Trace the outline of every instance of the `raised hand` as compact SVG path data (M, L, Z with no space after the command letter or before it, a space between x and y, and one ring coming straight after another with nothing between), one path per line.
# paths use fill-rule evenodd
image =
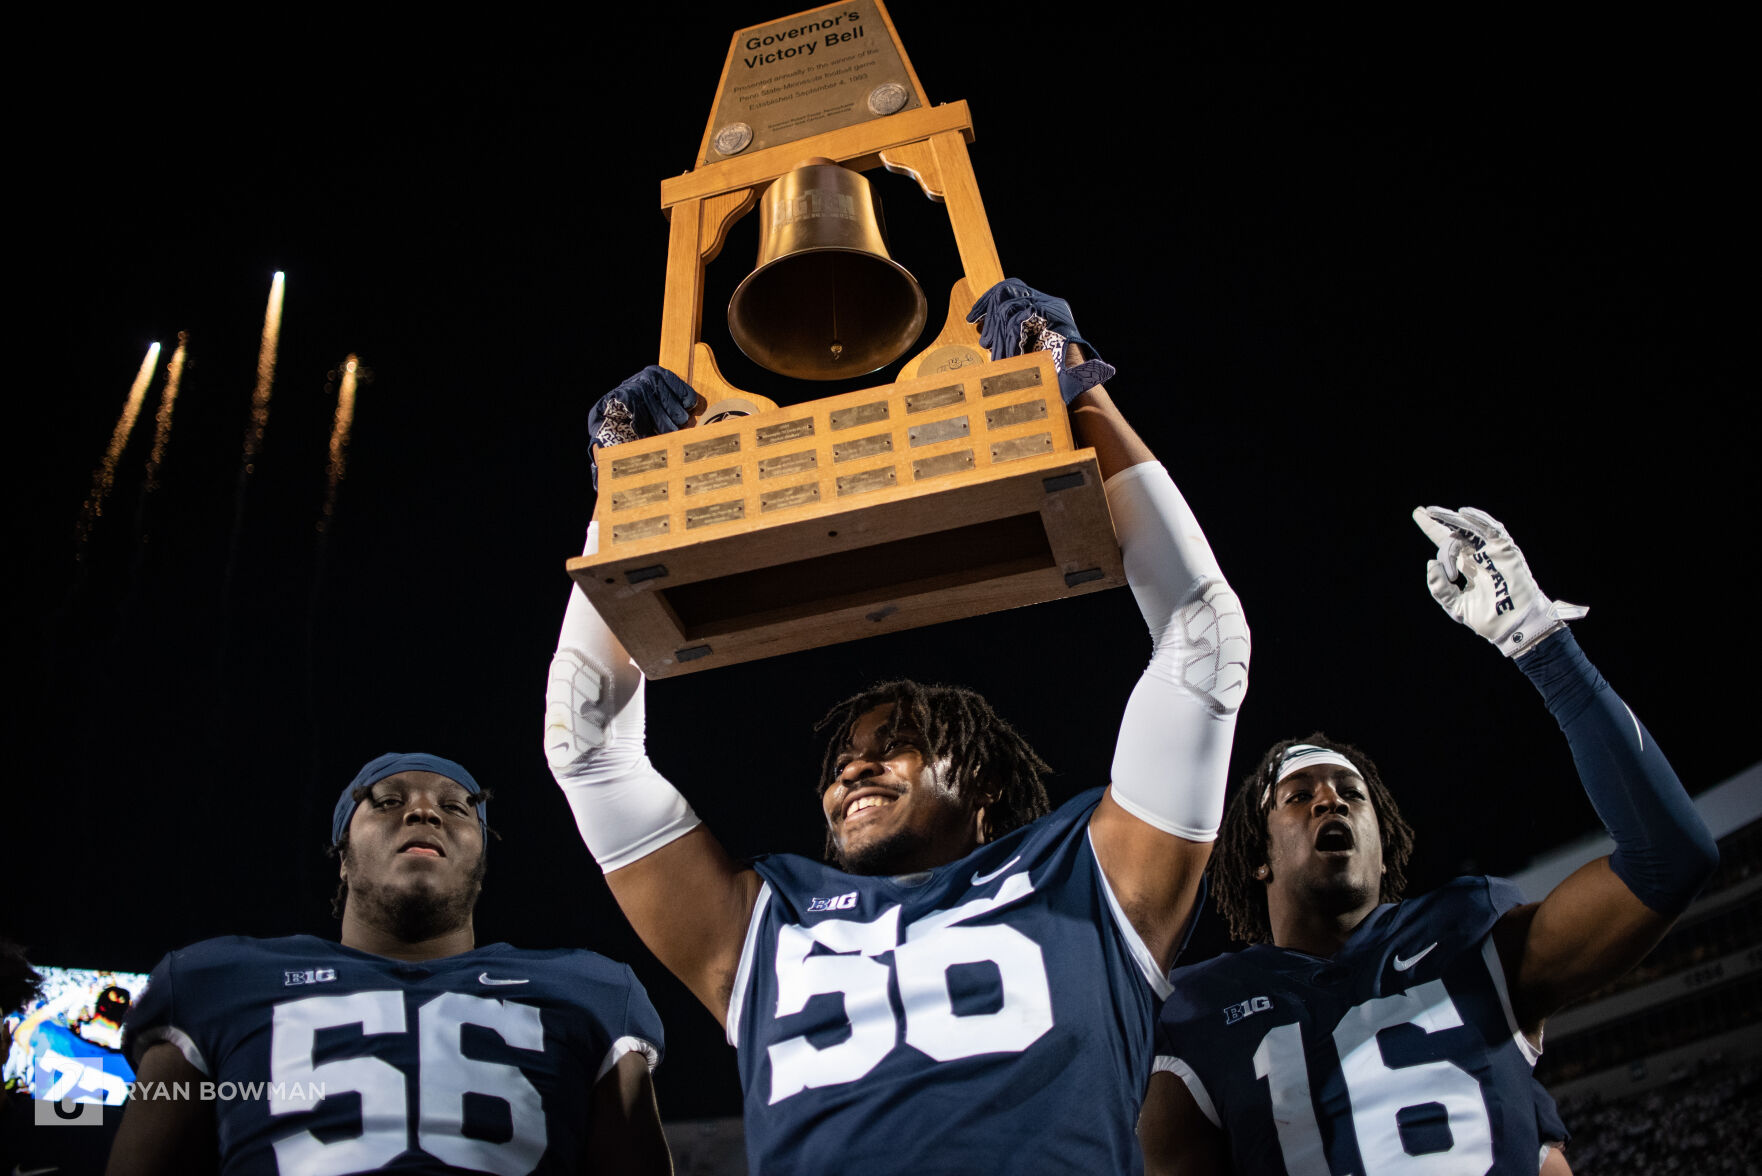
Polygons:
M1582 606L1553 601L1540 591L1521 551L1498 521L1482 511L1467 506L1456 512L1441 507L1415 508L1413 520L1437 547L1436 557L1427 562L1427 583L1432 595L1450 616L1485 637L1507 656L1522 656L1543 638L1589 612Z
M1059 376L1061 395L1067 405L1084 390L1111 379L1117 371L1097 354L1094 346L1081 337L1067 301L1040 292L1015 279L1004 279L979 298L967 316L967 322L980 324L981 343L995 360L1038 350L1052 351ZM1065 355L1068 343L1081 345L1082 360Z
M600 398L589 412L590 447L619 444L678 430L686 424L698 399L696 392L674 373L656 365L649 365ZM593 469L597 488L597 464Z

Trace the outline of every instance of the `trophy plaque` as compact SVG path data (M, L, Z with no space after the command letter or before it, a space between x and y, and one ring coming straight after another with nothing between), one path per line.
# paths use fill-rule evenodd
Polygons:
M680 431L597 450L599 551L568 561L568 570L648 677L661 678L1114 587L1125 581L1093 449L1076 449L1049 353L991 360L965 316L976 296L1004 277L967 151L973 127L964 101L931 107L880 0L849 0L736 32L693 170L660 184L670 229L659 363L681 376L703 398L693 422ZM700 335L705 265L717 255L730 223L759 205L760 259L729 305L730 335L761 366L798 379L846 379L890 364L922 338L927 302L910 273L886 253L862 172L878 167L912 176L927 198L946 206L961 266L940 330L890 384L783 407L726 382Z

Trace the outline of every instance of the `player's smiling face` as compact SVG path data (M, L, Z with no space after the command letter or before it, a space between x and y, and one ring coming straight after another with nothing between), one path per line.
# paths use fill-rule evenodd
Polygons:
M468 918L480 887L483 837L470 793L457 782L431 771L406 771L379 780L353 813L349 828L349 845L341 870L349 885L349 904L360 903L412 930L418 925Z
M919 733L894 724L894 705L884 703L859 716L838 759L834 778L822 794L822 803L842 869L858 874L901 874L934 868L960 858L981 843L978 802L962 798L953 785L949 761L926 762Z
M1354 772L1331 764L1318 764L1293 773L1276 785L1267 820L1268 860L1266 864L1269 903L1285 902L1323 907L1328 914L1342 913L1368 901L1373 906L1381 890L1382 852L1378 820L1365 782Z

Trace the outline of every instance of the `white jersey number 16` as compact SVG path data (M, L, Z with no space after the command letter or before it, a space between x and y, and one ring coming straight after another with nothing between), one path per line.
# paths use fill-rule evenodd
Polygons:
M1332 1033L1352 1107L1352 1123L1365 1171L1392 1176L1457 1176L1488 1171L1493 1162L1491 1130L1485 1099L1476 1078L1450 1061L1438 1060L1395 1068L1386 1065L1376 1036L1382 1030L1411 1023L1430 1033L1461 1026L1463 1021L1441 980L1433 980L1404 992L1371 999L1346 1012ZM1315 1115L1300 1025L1292 1022L1269 1029L1253 1056L1256 1077L1267 1080L1278 1141L1289 1176L1330 1176ZM1402 1109L1428 1103L1440 1104L1446 1112L1452 1146L1443 1151L1412 1156L1404 1149L1397 1119Z

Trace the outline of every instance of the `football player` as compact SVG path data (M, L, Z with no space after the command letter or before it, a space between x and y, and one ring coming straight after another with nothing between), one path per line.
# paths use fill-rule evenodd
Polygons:
M1220 908L1246 949L1174 973L1175 991L1158 1020L1158 1056L1141 1124L1150 1171L1165 1173L1535 1173L1543 1161L1565 1166L1542 1146L1562 1138L1549 1101L1533 1081L1545 1017L1630 969L1658 942L1717 866L1717 848L1653 737L1590 664L1565 624L1586 612L1542 595L1520 550L1498 522L1480 511L1424 508L1414 517L1439 550L1426 569L1431 592L1448 613L1495 644L1534 683L1565 735L1584 789L1615 843L1614 854L1581 867L1539 902L1526 902L1514 884L1494 877L1463 877L1420 897L1402 900L1412 835L1369 757L1318 734L1273 745L1231 800L1211 874ZM1469 766L1484 777L1476 787L1506 787L1500 760L1476 746Z
M158 964L126 1024L125 1045L139 1072L108 1167L112 1174L218 1171L252 1176L399 1171L670 1173L649 1073L663 1046L659 1020L630 968L584 950L519 950L502 943L477 947L472 914L485 871L487 795L460 764L425 753L390 753L368 763L337 799L331 834L339 865L340 944L302 934L278 939L217 938L169 954Z
M1055 351L1078 436L1097 451L1130 582L1156 648L1125 709L1108 787L1090 790L1049 813L1040 758L980 697L967 690L891 682L834 708L820 791L831 861L782 853L736 864L645 754L643 677L583 594L572 591L547 691L546 756L615 895L644 941L721 1022L738 1053L751 1170L765 1173L1132 1172L1141 1166L1133 1125L1149 1068L1153 1015L1189 921L1219 819L1235 716L1246 687L1249 638L1237 600L1177 487L1098 385L1113 369L1082 356L1068 305L1012 281L995 286L974 308L986 348L999 357L1037 346ZM638 407L595 417L635 419L637 432L655 432L658 404L689 405L691 389L654 367L612 394Z

